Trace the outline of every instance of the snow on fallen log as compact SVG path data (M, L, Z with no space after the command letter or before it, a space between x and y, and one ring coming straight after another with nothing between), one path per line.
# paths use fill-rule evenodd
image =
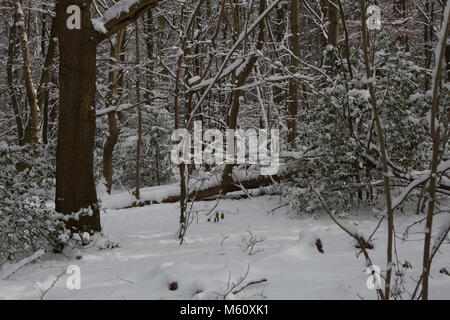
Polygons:
M180 183L176 183L168 185L149 187L140 189L140 199L138 202L132 193L124 193L107 196L101 200L103 208L112 209L122 209L131 207L161 203L175 203L180 201ZM248 169L236 168L233 172L233 178L234 182L229 192L239 191L243 189L258 189L256 188L267 186L279 181L287 176L291 173L286 166L280 166L277 176L261 176L259 168L253 167ZM219 195L221 190L222 172L208 174L204 173L197 177L191 177L188 188L189 194L189 198L199 200Z
M29 263L37 259L46 253L45 252L45 251L41 249L36 252L32 255L28 257L23 259L20 261L16 263L11 265L7 270L2 273L0 277L4 280L8 279L9 277L15 273L24 266Z

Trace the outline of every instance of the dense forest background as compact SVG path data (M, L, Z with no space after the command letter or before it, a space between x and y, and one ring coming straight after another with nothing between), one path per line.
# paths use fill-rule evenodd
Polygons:
M386 211L380 212L389 224L388 265L392 259L394 213L410 202L428 229L424 238L424 280L434 254L447 237L450 225L448 218L438 239L430 238L434 215L449 211L438 204L450 194L448 141L450 136L449 117L450 64L449 19L450 1L442 0L310 0L194 0L190 1L122 0L64 0L58 1L0 0L0 9L0 190L0 263L20 260L43 248L52 247L57 253L72 239L72 233L100 231L101 196L126 191L136 199L130 206L146 205L141 188L177 183L180 187L172 202L180 202L180 240L192 220L189 202L238 190L265 187L261 192L278 194L285 199L291 211L298 215L341 212L382 204ZM176 165L171 161L172 132L182 127L192 131L193 121L201 121L204 129L280 129L281 166L278 175L271 177L252 176L239 182L239 173L258 169L256 165ZM365 21L371 14L366 9L373 4L380 9L381 25L380 29L367 28ZM81 7L80 28L68 29L69 5ZM370 248L370 240L344 229L363 247ZM379 291L380 297L389 298L389 291ZM207 189L198 183L207 181Z

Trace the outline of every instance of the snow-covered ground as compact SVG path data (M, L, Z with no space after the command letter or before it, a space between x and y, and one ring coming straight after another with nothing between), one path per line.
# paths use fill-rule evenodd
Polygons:
M376 293L368 289L366 283L368 277L362 255L356 256L358 252L352 240L337 227L325 214L316 218L309 216L294 216L286 212L287 207L271 210L281 206L279 196L264 196L251 199L222 200L214 211L212 220L208 222L205 213L215 205L214 201L199 202L195 208L200 211L189 228L187 239L181 247L176 233L178 226L178 204L161 204L122 210L106 209L102 216L102 220L105 236L87 248L67 250L65 256L48 254L22 268L6 280L0 280L0 299L62 299L221 299L230 289L230 285L249 272L240 285L232 291L237 291L252 281L268 280L247 287L238 293L228 295L227 299L376 299ZM414 234L424 228L418 224L410 231L409 241L403 242L397 238L397 246L400 263L407 261L413 266L407 270L405 278L407 290L411 290L414 280L421 271L423 241L414 241L422 238L422 233ZM450 299L450 277L438 271L443 268L450 270L450 247L444 244L440 253L434 259L430 282L430 299ZM370 234L378 221L368 209L353 213L346 218L346 223L352 224L365 234ZM384 269L386 240L384 223L375 236L375 247L370 253L373 263ZM68 276L65 271L69 265L78 265L81 270L81 290L67 290L66 283ZM419 217L396 212L396 230L399 235ZM250 255L245 248L251 233L257 241ZM320 253L315 245L316 238L320 238L325 253ZM215 212L224 213L224 219L214 223ZM168 290L172 282L177 282L177 290ZM442 213L436 217L435 226L444 218ZM119 244L117 248L103 249L109 243L109 247ZM5 266L3 272L9 268Z

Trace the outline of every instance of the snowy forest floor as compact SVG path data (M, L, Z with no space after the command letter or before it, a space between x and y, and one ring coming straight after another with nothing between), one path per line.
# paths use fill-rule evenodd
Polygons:
M0 280L0 299L220 299L248 272L246 278L233 291L237 291L253 281L268 280L244 288L239 293L226 295L229 299L376 299L376 293L366 287L367 277L363 254L356 256L358 252L352 240L343 232L324 214L315 218L307 215L294 216L287 212L287 206L271 211L280 206L280 196L263 196L250 199L222 200L213 212L213 218L209 222L205 214L215 205L214 201L197 202L195 209L202 210L189 227L186 241L180 246L177 236L179 208L177 204L161 204L121 210L107 209L101 214L104 235L85 248L65 250L65 255L46 254L41 259L23 267L6 280ZM405 273L406 288L410 293L421 270L423 243L423 225L418 224L411 229L408 241L396 240L400 264L408 261L412 266ZM438 271L444 268L450 270L450 247L444 244L433 262L430 283L430 299L450 299L450 277ZM369 208L355 211L346 217L346 222L357 226L358 230L368 236L379 222L370 208ZM369 251L374 264L385 269L386 241L384 222L375 236L374 249ZM67 290L66 283L68 277L66 270L69 265L78 265L81 270L81 290ZM400 237L409 225L418 220L418 216L396 211L396 232ZM245 247L252 234L256 241L251 255ZM320 238L325 253L320 253L315 245L316 238ZM215 212L224 213L224 219L214 223ZM437 214L434 225L438 227L443 217ZM172 282L177 282L177 290L168 290Z

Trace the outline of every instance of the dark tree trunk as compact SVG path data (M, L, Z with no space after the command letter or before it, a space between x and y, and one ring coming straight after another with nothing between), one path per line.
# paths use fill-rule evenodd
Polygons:
M333 47L337 47L339 42L340 30L339 13L337 8L337 4L335 0L329 0L328 7L328 17L329 21L328 30L328 43L332 45Z
M297 59L301 58L300 57L299 28L299 20L300 0L291 0L290 5L290 27L292 35L290 41L290 46L291 50L295 57L291 56L290 61L290 71L294 74L298 72L299 63ZM297 128L298 99L299 94L298 93L299 89L297 80L294 78L289 79L289 94L288 109L289 115L288 126L289 132L288 139L288 143L292 144L295 141Z
M107 193L110 194L112 189L113 163L113 153L115 146L117 143L120 132L120 127L118 121L118 116L116 112L108 112L108 119L109 131L104 145L103 152L103 175L105 179ZM109 73L109 87L106 108L117 105L116 94L117 90L118 74L117 68L113 68ZM114 46L112 44L110 55L115 61L119 60L119 56L122 49L125 35L125 28L118 33L116 42ZM116 63L112 64L116 67Z
M101 230L99 211L93 171L93 154L95 130L96 50L96 44L91 36L93 32L91 23L90 10L90 1L84 0L62 0L57 2L56 11L57 17L60 60L59 78L60 82L59 121L56 162L56 211L65 214L71 214L84 209L92 210L91 214L80 216L79 220L71 219L67 222L68 227L91 232ZM81 8L81 30L69 30L66 26L66 8L74 3Z
M105 179L107 193L110 194L112 189L113 163L113 152L119 136L120 130L118 125L118 121L116 112L109 112L108 115L109 131L108 136L105 142L103 152L103 175Z
M44 101L42 119L42 140L44 145L47 145L48 143L48 135L49 111L49 94L47 91L44 95Z

